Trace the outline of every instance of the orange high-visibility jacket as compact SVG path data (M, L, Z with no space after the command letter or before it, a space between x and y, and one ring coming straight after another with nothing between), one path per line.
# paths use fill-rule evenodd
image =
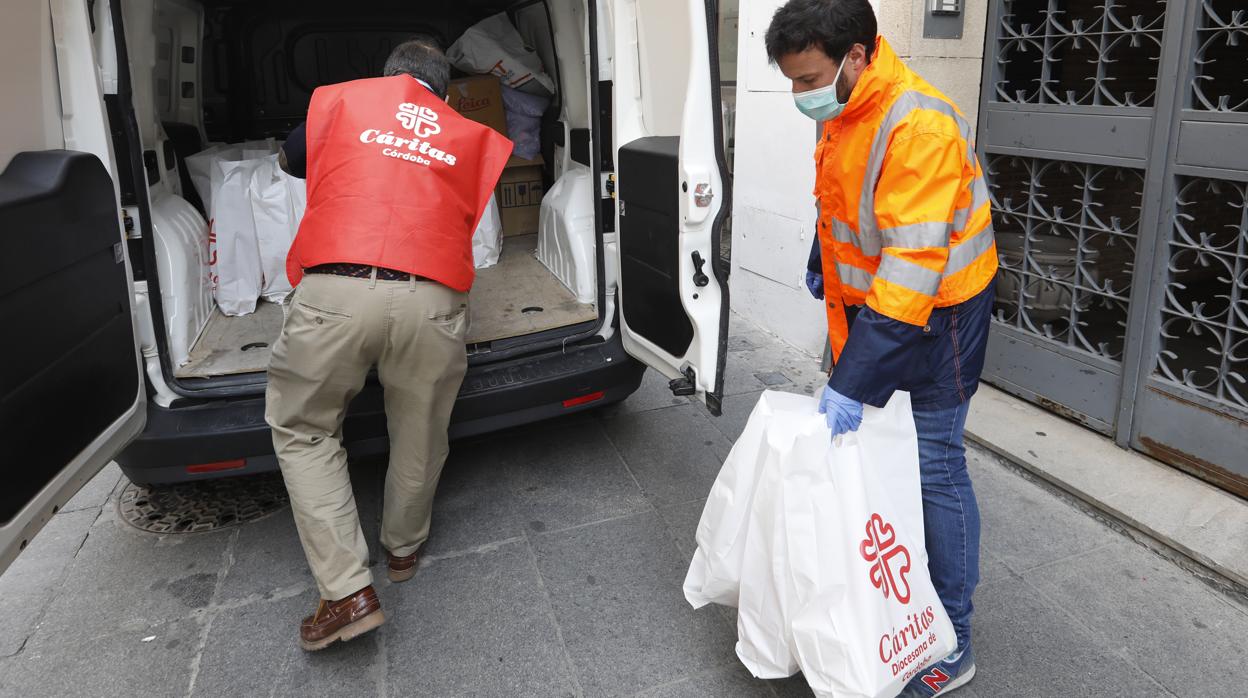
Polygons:
M923 327L934 308L961 304L987 288L998 268L988 190L974 147L971 125L952 102L902 63L884 38L879 36L871 62L861 76L840 116L825 122L815 153L817 171L815 193L820 205L819 234L831 345L838 359L849 335L844 305L866 305L887 318Z

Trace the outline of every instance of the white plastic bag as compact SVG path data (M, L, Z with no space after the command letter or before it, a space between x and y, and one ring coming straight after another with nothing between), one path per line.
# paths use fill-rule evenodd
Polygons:
M556 90L554 82L544 71L540 57L531 47L527 46L504 12L489 17L470 27L446 52L447 57L455 67L469 74L492 74L498 76L505 85L534 94L553 96Z
M699 523L697 549L685 583L686 598L696 607L712 602L738 606L738 656L757 677L776 678L800 669L817 696L895 696L915 674L955 650L955 633L927 575L916 437L908 394L898 392L884 409L866 408L860 431L840 437L835 447L814 398L766 391L720 473Z
M254 312L263 287L263 277L254 217L250 200L250 186L252 174L259 160L219 160L213 165L211 178L210 267L214 283L214 297L222 313L232 316L244 315Z
M276 153L279 147L274 139L270 138L265 140L231 144L218 143L213 144L201 151L186 158L188 173L205 207L205 211L210 219L213 217L212 204L212 169L218 161L236 161L245 159L262 157Z
M491 195L484 213L474 233L472 241L474 262L475 268L480 269L491 267L497 264L501 255L503 241L501 217L497 204L495 195Z
M279 168L276 155L270 155L259 160L252 175L250 186L250 195L263 279L262 296L265 300L281 304L292 289L286 271L286 260L302 215L302 210L296 210L297 191L304 189L304 181L288 175Z

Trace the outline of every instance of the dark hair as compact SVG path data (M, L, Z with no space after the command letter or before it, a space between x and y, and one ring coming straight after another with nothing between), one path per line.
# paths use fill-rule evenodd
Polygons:
M770 62L774 64L783 56L799 53L817 45L832 59L840 61L854 44L861 44L866 48L868 62L874 49L877 32L877 21L868 0L791 0L777 10L765 35L765 45Z
M393 49L385 64L383 75L387 77L404 74L425 81L440 98L446 97L450 74L449 60L433 40L421 37L405 41Z

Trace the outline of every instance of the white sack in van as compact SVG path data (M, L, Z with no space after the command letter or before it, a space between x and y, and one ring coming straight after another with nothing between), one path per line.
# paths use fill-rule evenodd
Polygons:
M514 142L513 154L521 158L532 160L538 157L541 152L540 132L541 128L541 118L550 104L550 97L530 94L503 85L502 92L509 138Z
M222 313L232 316L249 314L254 311L263 286L263 278L254 217L250 200L250 185L253 172L260 160L219 160L213 165L212 176L209 243L211 269L215 299Z
M199 152L186 158L188 173L204 205L205 211L209 218L213 218L212 203L212 171L215 163L221 161L234 161L264 157L278 152L278 145L275 139L271 138L261 141L251 141L235 144L216 143Z
M193 155L188 156L185 160L191 180L204 205L205 213L211 217L211 200L212 194L211 175L214 164L220 159L223 151L230 146L223 144L215 144Z
M486 19L471 27L447 50L446 55L455 67L469 74L492 74L498 76L503 84L533 94L553 96L556 91L554 81L544 71L541 60L535 50L526 44L505 13L500 13Z
M474 266L478 269L488 268L497 264L501 255L503 239L501 217L495 196L491 194L487 207L473 236L472 244L473 248Z
M276 155L269 155L257 161L250 183L250 200L254 221L263 282L261 294L265 300L281 304L292 290L286 271L286 260L303 212L302 207L296 210L296 198L302 198L295 191L304 189L304 181L288 175L279 168Z

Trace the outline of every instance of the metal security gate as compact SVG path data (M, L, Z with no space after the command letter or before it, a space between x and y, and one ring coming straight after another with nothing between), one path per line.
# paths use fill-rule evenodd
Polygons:
M1248 1L1233 0L991 0L978 136L979 153L989 176L1001 265L986 377L990 382L1248 498Z

